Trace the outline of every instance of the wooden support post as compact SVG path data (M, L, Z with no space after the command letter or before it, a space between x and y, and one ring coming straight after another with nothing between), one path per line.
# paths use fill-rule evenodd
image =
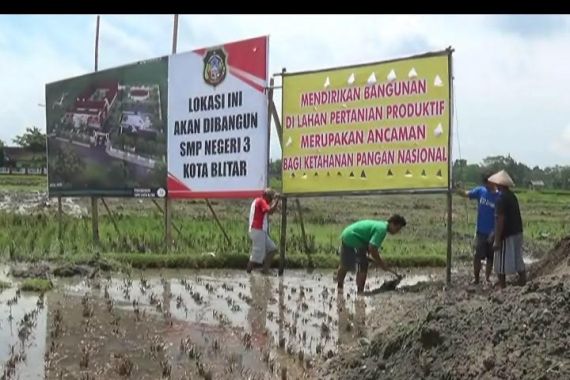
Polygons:
M280 248L280 257L279 270L278 272L279 276L283 276L285 264L286 244L287 220L287 198L283 196L281 203L281 225Z
M270 78L270 85L268 93L269 116L269 121L273 119L276 129L281 148L282 148L282 128L274 101L273 102L274 82L274 78Z
M178 14L175 14L174 17L173 31L172 48L172 54L176 54L177 50L177 45L178 25Z
M163 209L154 198L153 200L152 200L155 205L162 214L165 215L165 211L166 209L163 210ZM176 224L172 223L171 224L174 229L175 229L177 233L181 235L182 234L180 229Z
M95 48L94 67L94 71L97 72L98 70L98 60L99 44L99 40L100 20L100 15L97 15L96 22L96 29L95 44Z
M172 242L172 235L171 228L172 224L171 217L171 202L169 198L165 198L164 212L165 232L165 250L167 253L170 249ZM178 228L174 227L180 235L182 233L181 232Z
M452 248L452 193L450 189L447 193L447 246L446 269L446 283L449 285L451 282L451 270Z
M92 226L92 230L93 240L94 244L99 245L99 235L98 214L98 210L97 197L91 197L91 206ZM97 72L98 70L98 63L99 41L100 19L100 15L97 15L96 22L95 46L94 63L94 71Z
M268 94L269 102L269 110L275 125L279 140L281 148L283 149L282 132L282 125L280 121L278 116L277 109L273 101L274 78L270 78L270 85ZM299 217L299 222L301 226L302 237L305 253L309 253L308 241L307 241L303 217L299 199L296 199L296 204ZM282 212L286 212L286 198L283 198L282 203ZM284 253L285 249L283 248L280 261L284 262ZM282 228L281 239L286 238L286 232L283 232L283 226ZM283 240L281 243L283 247L285 246ZM280 268L280 274L282 274L282 270ZM282 216L282 224L283 222L283 214ZM283 73L286 71L283 69ZM286 221L286 215L285 218Z
M97 197L91 197L91 206L92 226L92 230L93 240L94 244L98 245L99 243L99 233L98 214L98 210Z
M228 245L232 244L231 243L231 241L219 219L212 206L208 199L205 199L206 203L212 214L218 226L222 232Z
M452 176L452 149L453 115L454 110L453 97L453 82L452 59L453 48L449 47L448 50L448 77L450 101L449 120L449 126L448 155L449 159L448 166L448 179L447 202L447 246L446 269L446 282L448 286L451 282L452 248L452 226L453 218L452 185L453 181Z
M302 211L301 206L299 199L296 198L295 201L299 219L300 227L301 225L301 230L303 245L306 255L310 254L310 250L308 245L307 236L306 238L305 228L304 224Z
M120 235L120 231L117 224L113 214L110 210L103 197L101 200L107 213L110 218L115 230L118 235Z
M282 277L279 280L278 292L279 296L278 305L278 316L279 314L278 323L278 345L280 346L282 341L284 338L284 332L285 310L285 303L284 286L284 282Z
M62 200L61 196L57 196L58 202L58 239L61 243L61 241L63 237L63 215L62 204Z
M165 250L167 253L170 249L172 242L172 234L171 201L169 197L166 197L164 204L164 211L165 237ZM177 50L178 24L178 14L175 13L173 23L172 48L172 54L176 54ZM175 225L174 227L181 237L182 236L181 232ZM160 209L162 208L158 205L155 200L155 205Z

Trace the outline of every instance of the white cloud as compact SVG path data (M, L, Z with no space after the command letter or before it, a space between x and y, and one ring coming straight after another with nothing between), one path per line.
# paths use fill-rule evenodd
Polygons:
M554 152L562 158L570 161L570 123L565 128L560 134L560 135L555 138L551 145Z
M178 52L261 35L270 35L270 73L280 72L283 66L290 72L383 60L454 46L455 97L461 143L461 156L471 161L479 161L487 155L510 152L516 159L532 165L568 164L561 135L558 126L567 124L567 106L570 102L570 95L567 91L570 75L565 63L570 61L570 51L567 47L570 40L570 16L562 16L556 29L544 24L551 19L535 16L542 26L519 19L507 20L494 16L402 15L180 15ZM44 128L45 116L36 103L43 103L45 83L89 72L93 67L95 15L66 17L60 16L33 16L34 32L29 27L19 26L21 20L30 20L31 16L0 16L0 70L3 89L11 90L0 92L0 138L7 142L31 124ZM100 70L171 53L173 15L105 15L101 17ZM278 140L273 130L271 145L273 158L280 155ZM274 99L280 114L281 92L276 91ZM19 17L17 24L4 22L10 17ZM521 38L528 27L532 38ZM555 149L550 139L558 135ZM458 158L458 148L453 157Z

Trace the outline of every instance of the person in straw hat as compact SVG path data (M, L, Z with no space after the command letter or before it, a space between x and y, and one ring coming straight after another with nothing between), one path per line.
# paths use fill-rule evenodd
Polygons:
M518 200L516 196L510 189L515 186L513 181L506 171L502 170L489 177L488 181L496 185L501 194L496 204L495 238L493 248L495 253L494 262L494 268L498 278L498 285L501 289L506 287L506 275L511 274L518 273L519 277L519 284L523 286L526 282L526 273L525 266L522 255L523 235L523 231L522 220Z

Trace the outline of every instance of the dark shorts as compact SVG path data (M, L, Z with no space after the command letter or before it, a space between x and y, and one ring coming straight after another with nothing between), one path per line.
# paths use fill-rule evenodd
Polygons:
M494 254L493 249L493 242L489 240L489 235L485 235L483 234L477 233L475 240L475 258L481 260L485 260L490 263L493 263Z
M347 269L352 271L357 270L360 272L367 272L369 263L367 256L368 251L367 247L361 248L353 248L341 243L340 252L340 258L342 266Z

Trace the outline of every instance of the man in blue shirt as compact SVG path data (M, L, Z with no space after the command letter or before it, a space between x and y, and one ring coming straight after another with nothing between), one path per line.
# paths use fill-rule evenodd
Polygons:
M483 186L479 186L469 191L458 189L457 193L462 196L478 201L478 206L475 244L475 251L473 264L474 272L474 283L478 285L481 266L481 260L486 259L486 269L485 273L487 282L490 283L490 276L492 272L494 255L493 248L495 221L495 205L499 196L494 184L488 182L489 174L483 174Z

